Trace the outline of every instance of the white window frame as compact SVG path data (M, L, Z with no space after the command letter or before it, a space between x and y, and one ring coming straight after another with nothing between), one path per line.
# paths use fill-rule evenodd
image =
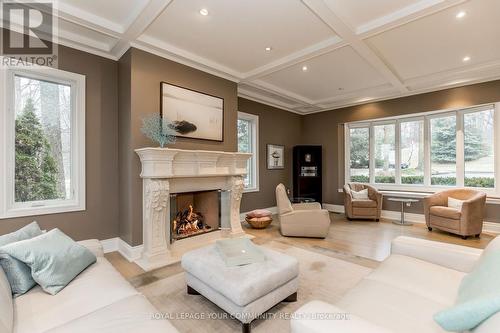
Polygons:
M252 187L245 187L243 192L259 192L259 129L259 116L257 115L247 113L238 111L238 119L249 121L251 124L251 144L252 156L250 162L251 166L250 175Z
M445 189L460 187L464 187L465 172L464 151L464 114L478 112L482 109L486 110L491 107L494 111L494 156L495 188L475 188L486 193L491 197L500 197L500 144L498 144L500 137L500 103L490 103L463 108L458 108L435 111L402 116L390 117L365 121L346 123L344 127L345 160L345 183L350 182L350 128L369 128L370 134L370 184L381 190L388 190L415 192L436 192ZM431 185L431 162L430 157L431 142L430 123L431 119L446 117L454 114L457 118L457 153L456 164L457 184L454 186L449 186ZM401 183L401 172L400 127L402 122L420 121L424 120L424 184L415 184L413 185ZM374 153L374 126L396 122L396 184L381 184L374 181L375 164Z
M360 129L367 128L369 132L369 179L370 179L369 183L374 183L374 161L372 158L374 151L374 147L372 138L373 134L373 130L369 123L352 123L344 125L344 139L345 145L344 149L345 153L345 158L344 158L346 174L349 173L349 178L346 178L346 184L350 178L350 160L351 156L350 141L350 129L354 129L356 128Z
M375 142L375 127L378 126L390 125L394 125L395 129L395 150L399 149L399 143L398 134L399 132L398 127L398 122L395 120L388 119L390 120L384 120L372 123L370 127L370 147L374 147L370 155L370 179L373 184L382 185L390 184L392 183L376 183L375 180L376 176L375 173L376 166L375 159L375 153L376 149ZM400 154L396 153L395 160L395 182L391 185L397 184L398 180L397 176L399 168L397 166L399 155ZM372 156L373 158L373 169L372 166Z
M0 106L0 129L2 133L0 137L1 142L0 147L0 219L19 217L82 211L86 209L85 150L85 76L83 75L46 67L37 67L19 67L1 68L0 73L0 98L3 102ZM15 136L14 81L15 75L21 75L37 79L69 85L71 89L71 190L71 198L64 200L46 200L33 202L15 203L15 190L14 186L15 172Z
M427 134L426 136L426 118L422 116L416 117L405 117L397 120L397 125L396 123L397 129L398 140L399 147L398 145L399 152L396 153L397 157L397 165L401 165L401 123L417 122L421 121L423 125L424 147L424 184L413 184L411 185L402 183L401 180L402 173L401 172L401 167L397 168L397 169L396 182L397 185L406 186L417 187L423 187L427 184L426 182L427 160L431 161L430 160L426 153L428 146L426 143Z

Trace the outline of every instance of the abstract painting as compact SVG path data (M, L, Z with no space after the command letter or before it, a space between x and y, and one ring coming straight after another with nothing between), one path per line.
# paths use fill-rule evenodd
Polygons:
M223 141L224 101L222 98L195 91L164 82L161 82L161 116L167 122L171 122L170 126L175 132L177 137L181 137L217 141Z

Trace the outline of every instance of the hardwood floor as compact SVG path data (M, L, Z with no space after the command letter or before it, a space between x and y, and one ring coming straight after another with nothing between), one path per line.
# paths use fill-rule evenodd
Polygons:
M374 268L390 254L391 241L396 237L402 235L473 247L478 248L484 248L495 235L483 233L480 238L470 238L464 241L461 237L437 230L429 232L424 224L415 224L411 226L398 226L387 220L383 219L379 222L363 221L347 221L343 215L331 213L332 221L328 238L322 239L283 237L279 232L279 225L276 217L271 225L265 229L253 229L245 224L244 230L255 237L253 241L258 244L274 241L306 249L359 264L367 267ZM128 280L144 272L142 269L134 263L130 263L117 252L106 254L106 257Z
M348 221L343 214L337 214L331 213L331 222L329 235L324 239L298 238L284 237L280 235L278 223L275 219L270 227L266 229L252 229L247 225L244 230L256 237L256 242L260 242L272 240L283 242L296 246L317 250L329 251L337 254L337 256L345 259L351 257L368 259L380 262L384 260L390 253L390 249L391 241L396 237L401 235L468 246L478 248L484 248L494 236L483 233L480 238L470 238L464 241L461 237L434 229L431 233L424 224L415 224L411 226L401 226L393 224L392 221L383 219L379 222L365 221Z
M109 260L112 265L120 272L123 277L127 279L131 279L145 272L141 267L134 263L130 262L126 259L118 252L105 253L105 258Z

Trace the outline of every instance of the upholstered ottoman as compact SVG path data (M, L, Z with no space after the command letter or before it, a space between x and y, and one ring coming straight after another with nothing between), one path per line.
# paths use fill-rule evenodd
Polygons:
M261 247L265 255L265 261L242 266L228 267L220 256L214 245L201 248L185 253L182 258L182 266L185 272L188 294L201 294L212 302L237 319L242 323L243 332L251 332L251 322L259 316L277 304L283 301L289 302L297 300L299 266L296 259L276 251Z

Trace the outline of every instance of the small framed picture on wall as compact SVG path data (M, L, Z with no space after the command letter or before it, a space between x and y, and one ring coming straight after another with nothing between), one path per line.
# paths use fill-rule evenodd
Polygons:
M267 168L270 169L284 169L284 146L280 145L268 144L267 147Z

